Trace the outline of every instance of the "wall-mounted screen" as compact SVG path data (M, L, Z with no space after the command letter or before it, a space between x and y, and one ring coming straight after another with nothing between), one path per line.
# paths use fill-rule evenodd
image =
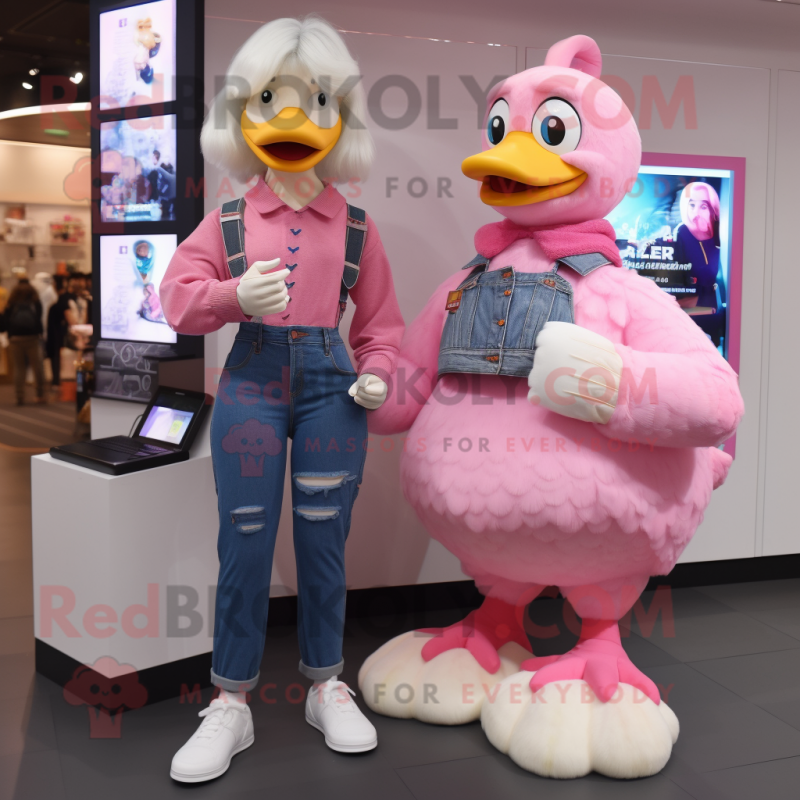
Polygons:
M177 334L168 326L162 310L159 295L160 284L170 260L177 247L177 236L173 234L128 235L100 236L101 334L101 338L138 342L173 343L177 342Z
M108 11L100 14L100 108L112 108L173 101L175 97L176 51L175 45L176 13L175 0L158 0L153 2Z
M660 288L674 296L678 303L713 341L723 356L729 359L729 324L733 193L733 170L669 165L642 165L636 183L622 201L607 217L614 227L624 266L654 281Z
M132 222L171 221L175 219L176 179L176 151L175 114L131 121L124 120L102 123L100 127L100 213L102 222Z

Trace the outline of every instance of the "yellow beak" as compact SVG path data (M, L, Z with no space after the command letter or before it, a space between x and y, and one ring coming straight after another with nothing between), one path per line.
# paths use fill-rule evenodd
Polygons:
M531 134L518 131L510 133L494 148L466 158L462 163L462 172L468 177L482 182L480 197L485 204L493 206L517 206L541 202L573 193L586 179L588 175L581 170L565 163L559 156L544 149Z
M283 172L304 172L322 161L335 145L341 134L342 124L340 116L332 128L321 128L309 120L303 109L293 107L283 109L269 121L262 123L253 123L244 110L240 122L245 141L258 158L269 167Z

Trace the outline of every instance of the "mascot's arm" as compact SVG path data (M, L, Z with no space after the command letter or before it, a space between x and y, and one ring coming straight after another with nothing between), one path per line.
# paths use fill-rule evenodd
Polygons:
M621 284L625 299L623 343L614 345L624 364L616 409L607 423L594 425L598 431L612 439L647 441L657 446L686 447L716 446L731 437L745 412L736 374L705 334L679 306L675 300L652 282L633 273L615 270L614 283Z
M405 332L401 345L396 370L390 377L388 397L380 408L367 413L370 432L385 435L408 431L430 396L437 381L439 346L447 312L445 308L448 292L463 280L463 274L455 274L436 289L423 310Z
M219 329L228 322L247 322L250 318L241 311L237 295L240 278L231 278L228 268L219 220L221 210L217 209L206 216L190 236L181 243L173 255L160 286L159 295L165 317L172 328L179 333L190 335L200 335L210 333Z

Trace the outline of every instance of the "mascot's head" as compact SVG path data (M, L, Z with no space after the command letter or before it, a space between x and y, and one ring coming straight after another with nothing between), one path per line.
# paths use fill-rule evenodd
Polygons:
M481 182L480 199L520 226L574 223L603 217L618 204L636 180L641 156L641 139L631 113L617 93L600 80L602 60L598 45L590 37L577 35L551 46L544 65L515 75L496 85L488 95L483 137L483 151L462 161L463 174Z
M286 18L265 24L249 38L233 58L226 77L226 86L214 101L203 126L201 143L205 158L244 182L269 168L285 172L304 172L313 168L321 179L343 181L365 179L374 156L374 148L370 134L360 122L366 118L366 105L357 65L339 34L331 25L317 17L311 16L301 20Z

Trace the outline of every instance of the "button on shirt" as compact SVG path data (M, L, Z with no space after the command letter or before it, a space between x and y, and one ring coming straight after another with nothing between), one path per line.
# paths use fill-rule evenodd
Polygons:
M291 271L285 280L291 300L286 311L263 317L263 324L289 327L296 325L335 327L338 319L338 304L343 270L347 207L344 197L330 184L308 205L296 211L284 203L261 179L245 196L245 252L248 264L280 258L283 266ZM180 244L168 267L159 292L165 315L173 329L182 334L202 335L216 330L226 323L249 321L239 307L236 294L239 278L230 278L220 226L220 212L218 208L206 216L193 233ZM360 372L392 373L404 328L404 322L396 299L390 267L375 224L368 216L368 229L357 282L349 294L356 307L350 330L350 341Z

